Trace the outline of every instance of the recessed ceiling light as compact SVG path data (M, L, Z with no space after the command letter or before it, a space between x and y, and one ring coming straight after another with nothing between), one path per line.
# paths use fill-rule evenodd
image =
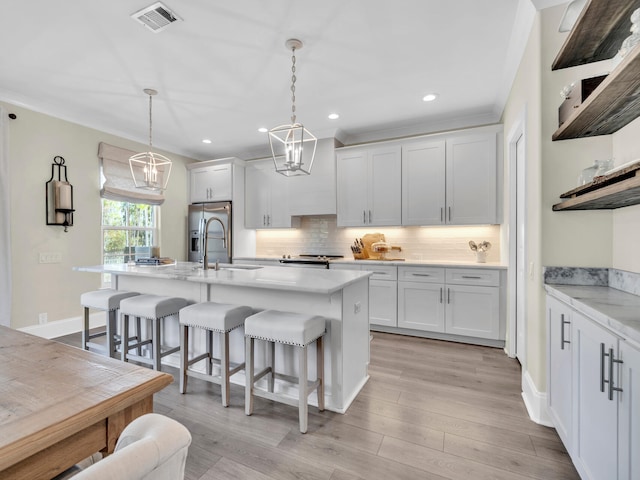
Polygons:
M438 95L434 93L429 93L431 94L428 94L423 97L423 101L428 102L435 100L438 96Z
M268 129L265 127L261 127L257 130L261 133L264 133L268 132Z
M328 115L328 118L332 120L334 120L339 118L339 114L335 113L332 113Z
M208 144L210 144L213 142L209 139L204 139L203 138L202 143Z

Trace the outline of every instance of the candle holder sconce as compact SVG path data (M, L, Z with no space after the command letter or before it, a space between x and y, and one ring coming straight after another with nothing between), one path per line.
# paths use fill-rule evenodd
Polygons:
M73 212L75 211L73 207L73 186L68 182L67 175L67 171L64 158L60 156L55 156L51 168L51 179L45 184L46 190L46 225L54 225L63 226L65 232L68 232L68 227L73 225ZM53 178L56 176L57 169L57 180ZM64 180L61 178L64 174Z

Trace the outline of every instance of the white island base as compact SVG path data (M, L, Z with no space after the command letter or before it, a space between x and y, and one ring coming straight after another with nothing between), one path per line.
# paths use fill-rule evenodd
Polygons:
M257 310L271 309L325 316L326 320L325 349L325 409L344 414L368 379L369 347L368 272L353 272L307 269L283 269L276 267L266 267L254 270L237 269L205 270L194 268L196 264L179 263L172 266L148 267L121 265L108 265L92 267L76 267L78 271L105 273L112 273L114 288L158 295L178 296L193 302L211 301L249 306ZM297 349L276 344L276 372L298 376ZM242 328L230 333L230 362L237 363L244 362L244 338ZM163 333L163 343L170 346L179 345L178 319L167 318ZM189 341L190 355L205 352L205 331L193 328ZM295 399L298 395L297 386L276 380L275 390ZM266 350L264 342L256 341L256 371L266 364ZM315 380L316 363L315 344L308 347L309 380ZM165 364L179 366L179 354L174 354L162 359ZM244 370L231 377L231 382L245 386ZM192 366L196 370L205 372L204 362ZM315 394L309 397L309 404L317 405ZM266 379L262 379L256 386L263 389L266 385ZM219 344L214 339L214 355L219 352Z

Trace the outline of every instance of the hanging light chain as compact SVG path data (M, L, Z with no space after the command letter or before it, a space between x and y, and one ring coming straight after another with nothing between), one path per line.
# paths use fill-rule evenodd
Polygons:
M292 82L291 89L292 97L291 95L292 105L292 112L291 121L292 125L296 123L296 117L295 96L295 92L296 74L296 69L295 65L296 61L295 52L295 45L292 49L292 65L291 70L292 74L291 78Z
M149 94L149 146L149 150L152 151L152 94Z

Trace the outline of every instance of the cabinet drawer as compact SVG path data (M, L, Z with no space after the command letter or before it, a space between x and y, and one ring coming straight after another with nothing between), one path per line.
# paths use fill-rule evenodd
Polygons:
M445 268L429 267L399 267L398 277L400 281L424 282L427 283L444 283L445 279Z
M397 266L377 265L362 265L360 270L366 271L370 271L374 273L370 278L373 280L391 280L395 281L398 277L397 270Z
M449 284L470 285L491 286L500 286L500 272L497 270L473 269L448 269L446 271L446 283Z

